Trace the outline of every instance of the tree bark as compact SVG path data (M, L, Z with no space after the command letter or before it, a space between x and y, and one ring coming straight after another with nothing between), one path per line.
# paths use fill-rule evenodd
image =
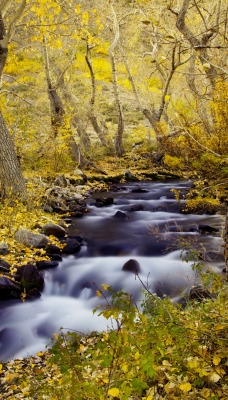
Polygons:
M96 81L93 66L91 54L91 49L88 43L87 42L85 59L89 69L91 80L91 88L90 109L88 115L89 119L92 125L94 130L97 134L103 146L107 147L108 143L107 139L106 138L106 134L108 133L107 128L105 130L105 124L99 124L94 109L96 97Z
M193 48L199 52L199 59L203 67L205 63L209 63L209 68L205 69L205 73L212 87L214 87L216 82L217 74L216 68L211 64L209 58L206 45L218 30L218 18L220 7L220 2L219 2L217 15L216 16L216 20L214 26L216 26L211 29L207 29L205 33L200 36L199 35L195 36L186 23L186 16L189 8L190 0L183 0L182 6L180 10L177 14L177 18L176 25L178 29ZM216 24L217 21L217 26Z
M45 37L43 43L44 58L45 72L46 76L48 97L49 98L51 114L51 123L55 139L57 137L61 128L64 128L64 120L65 112L63 103L59 95L58 95L56 87L52 83L50 73L50 69L49 60L46 42ZM73 161L77 163L80 161L80 150L70 129L68 129L66 136L66 143L68 147L70 156Z
M0 195L2 199L12 196L18 196L21 198L26 198L26 190L25 181L22 174L20 164L15 151L14 145L6 126L2 114L0 110L0 191L1 191Z
M124 119L121 100L120 99L118 84L117 77L117 73L115 59L115 49L118 43L120 36L119 25L115 11L113 7L112 2L110 2L110 5L113 17L113 23L114 39L109 49L109 54L111 62L112 77L114 96L118 112L118 125L117 130L114 141L115 145L115 150L118 157L121 157L124 153L123 141L124 123Z
M26 187L24 178L22 174L21 167L15 151L14 145L7 128L1 111L0 109L0 195L1 199L12 196L17 196L21 198L26 198ZM6 31L3 18L2 19L1 8L0 11L0 81L1 83L4 68L7 57L8 51L9 35ZM15 22L15 16L13 20Z

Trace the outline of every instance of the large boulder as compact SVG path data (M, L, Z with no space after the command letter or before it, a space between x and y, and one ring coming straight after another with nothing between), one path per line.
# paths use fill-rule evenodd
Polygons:
M28 247L40 248L44 248L46 246L48 242L48 238L43 234L37 234L30 231L26 229L22 228L20 228L16 233L14 237L18 242Z
M51 235L57 238L60 238L65 236L66 234L66 230L62 227L59 225L52 223L48 223L43 226L42 230L45 235L49 236Z
M125 271L131 272L135 274L138 274L140 271L140 265L137 260L133 259L128 260L124 265L123 264L122 270Z
M28 292L33 289L37 289L38 291L42 291L44 286L44 278L42 274L35 266L31 264L27 264L18 268L18 275L20 283L23 287Z
M5 276L0 276L0 299L3 300L11 299L20 298L22 292L22 288L20 284L17 283L9 278Z

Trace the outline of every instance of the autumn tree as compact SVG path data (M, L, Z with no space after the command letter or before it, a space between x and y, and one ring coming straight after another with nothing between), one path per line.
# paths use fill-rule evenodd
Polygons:
M13 195L17 195L20 197L25 197L26 192L25 181L21 169L19 161L16 154L14 144L5 123L2 113L0 108L0 189L1 199ZM2 80L2 76L8 53L8 46L15 32L17 22L20 18L26 6L26 0L22 0L22 1L16 10L16 12L9 22L7 28L5 25L5 17L9 7L15 5L13 1L6 0L1 2L0 9L0 81Z

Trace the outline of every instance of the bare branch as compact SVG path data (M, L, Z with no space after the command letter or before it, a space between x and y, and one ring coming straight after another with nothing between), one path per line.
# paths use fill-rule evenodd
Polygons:
M14 17L9 25L8 31L8 35L9 39L7 40L11 41L10 40L14 34L15 33L16 25L17 22L20 18L21 17L26 6L26 0L22 0L22 1Z

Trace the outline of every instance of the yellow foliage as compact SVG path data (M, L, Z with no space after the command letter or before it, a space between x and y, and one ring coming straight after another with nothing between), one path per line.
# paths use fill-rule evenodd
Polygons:
M191 389L191 384L188 382L182 384L178 387L182 390L181 391L185 392L189 392Z
M115 397L120 398L120 392L118 388L112 388L108 390L108 395L112 397Z

